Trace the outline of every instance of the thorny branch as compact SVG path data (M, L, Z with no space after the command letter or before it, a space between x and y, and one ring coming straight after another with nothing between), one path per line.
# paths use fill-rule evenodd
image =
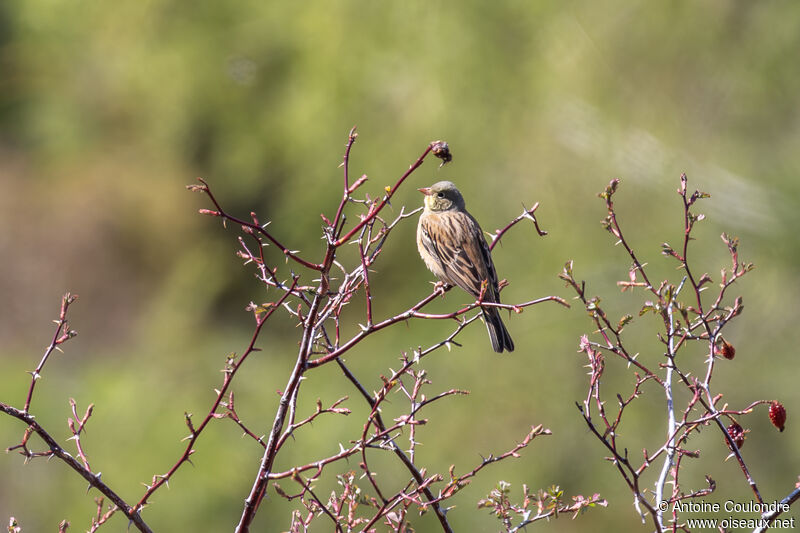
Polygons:
M611 320L603 309L600 298L587 296L584 282L575 280L572 262L568 262L560 276L575 292L589 314L602 340L597 342L584 335L578 349L588 357L589 381L587 397L577 406L591 432L611 455L607 458L614 466L633 494L635 508L644 521L649 515L657 532L685 529L680 520L675 502L706 496L717 488L716 482L707 474L707 487L689 491L681 485L679 475L685 459L697 459L700 451L686 448L689 437L712 424L721 430L723 440L737 462L758 503L764 501L740 450L746 433L733 417L748 415L757 405L769 405L772 423L782 430L785 411L778 401L759 400L740 410L716 407L723 395L712 391L711 382L715 365L721 359L734 359L735 348L722 337L722 329L743 310L741 296L725 305L727 288L753 268L753 264L740 262L738 256L738 240L723 233L722 237L731 257L731 268L722 270L717 296L704 299L706 286L713 281L708 274L697 276L687 258L694 224L705 217L692 211L696 201L710 196L700 191L688 192L685 173L680 179L679 193L683 206L683 237L679 252L664 242L661 253L678 261L684 277L676 285L665 279L656 286L648 276L646 267L625 238L616 213L613 198L620 180L613 180L601 194L608 212L602 224L622 246L632 263L627 280L618 282L622 291L640 289L653 299L645 300L638 313L640 317L650 313L660 318L662 330L657 339L664 347L663 359L641 358L623 342L623 329L634 320L632 314L625 315L617 322ZM666 439L653 453L644 448L641 462L634 459L619 439L619 430L626 408L642 394L643 385L653 381L664 391L666 403ZM617 393L617 414L609 412L601 379L606 368L605 353L616 356L633 369L634 384L632 393L626 398ZM703 377L694 377L690 369L695 362L688 353L678 357L679 352L695 343L705 344L707 355ZM657 460L663 461L651 492L646 489L643 477ZM682 406L676 405L675 385L685 387L689 400ZM693 303L686 303L679 297L686 289L692 294ZM664 522L666 508L672 509L670 524ZM664 491L667 482L673 485L669 496Z
M563 498L563 491L557 486L552 486L547 489L540 489L534 493L527 485L523 485L523 503L517 504L512 502L510 496L511 483L500 482L495 489L491 491L487 497L478 502L478 507L487 508L498 517L507 533L513 533L523 530L527 530L527 526L539 521L557 517L564 514L571 514L573 519L591 507L608 505L597 493L587 498L579 495L572 497L573 504L564 503ZM520 523L514 524L514 518L520 518Z
M293 300L280 303L303 330L294 367L284 388L271 428L263 439L246 427L232 408L214 416L230 418L263 447L262 461L243 509L237 531L247 532L271 479L291 477L300 483L304 496L327 465L356 454L361 456L361 468L376 498L378 509L368 525L383 517L398 505L413 502L432 509L444 531L451 531L444 509L439 505L443 495L436 495L431 488L440 478L425 475L415 464L416 427L424 422L418 411L432 402L458 392L446 391L426 400L418 400L419 390L425 383L424 372L412 369L428 351L417 350L412 358L403 353L401 369L385 380L385 388L371 395L340 358L367 337L393 325L413 319L453 319L459 325L449 337L428 349L432 351L444 346L456 345L455 336L478 317L464 318L480 306L495 306L521 313L524 308L549 301L569 306L561 297L549 296L514 304L493 304L479 300L449 313L427 314L422 310L442 293L436 290L404 311L384 319L375 316L369 275L393 228L419 211L406 212L403 207L395 218L385 219L385 209L400 186L432 154L446 163L452 158L446 142L432 142L392 186L385 187L380 197L355 198L353 194L368 181L366 174L351 182L350 155L357 136L354 128L348 137L343 159L342 196L332 220L321 214L326 248L321 262L308 261L286 247L252 214L250 223L227 213L211 192L207 181L191 188L209 195L215 209L200 211L240 225L254 246L240 239L239 257L256 265L259 279L269 287L278 289ZM275 458L296 430L309 422L309 417L297 421L296 407L303 379L308 372L333 361L337 362L346 378L369 405L371 413L358 440L319 460L282 473L272 471ZM388 450L395 454L412 477L404 495L385 496L369 466L368 450ZM414 386L403 387L413 408L399 423L387 424L380 415L380 405L396 384L414 378ZM302 272L296 276L292 287L281 281L277 268L271 266L264 249L276 245L284 257L312 271L316 279L301 284ZM342 329L342 311L362 289L365 297L365 316L358 332L348 336ZM506 232L525 219L532 221L538 234L545 235L535 216L536 203L491 236L493 248ZM359 263L349 268L339 261L340 247L356 245ZM395 440L405 428L409 428L410 451L404 452ZM348 205L360 206L364 210L350 228L347 223ZM325 503L310 495L306 507L317 509ZM308 479L295 478L302 472L311 473ZM326 412L319 404L315 417ZM320 511L330 518L338 515Z
M19 444L7 448L6 452L17 450L25 457L26 462L37 457L58 458L89 482L89 488L94 487L116 505L112 511L121 510L135 527L143 532L151 532L150 528L141 518L138 507L127 504L124 499L101 479L101 473L92 471L80 441L80 435L92 413L91 404L81 418L78 414L75 400L70 400L73 417L68 419L68 424L73 436L70 440L75 440L80 461L76 459L62 447L52 435L36 421L30 409L36 382L40 379L45 365L54 350L60 350L60 345L78 334L68 328L67 315L70 306L78 297L67 292L62 299L59 317L55 322L57 326L51 342L36 369L31 372L32 380L26 397L24 409L20 410L0 401L0 411L26 423L27 427ZM46 451L36 452L29 449L29 439L34 434L38 435L48 447ZM64 531L68 523L62 522Z
M538 297L516 304L495 304L478 300L446 314L425 313L424 308L450 288L437 288L404 310L387 317L376 317L371 286L372 270L394 228L420 212L402 207L395 216L387 216L387 208L396 192L431 153L445 164L452 159L447 142L433 141L399 178L378 197L354 196L368 180L366 175L351 181L350 154L357 137L354 127L349 134L343 159L342 195L332 220L321 214L325 253L318 263L287 247L254 212L245 220L226 211L204 179L188 188L206 195L215 208L199 211L240 227L238 257L255 267L257 277L269 291L278 291L272 302L248 305L256 326L242 354L226 356L221 383L208 410L198 424L188 411L183 417L188 431L182 451L166 473L154 475L136 504L129 505L92 470L81 438L94 407L90 405L81 416L74 400L70 400L72 416L67 421L79 458L68 455L30 413L35 386L51 353L76 333L67 324L67 310L76 297L66 294L53 338L32 376L23 410L0 404L2 411L25 422L28 426L17 449L27 458L58 456L104 495L96 499L97 513L92 519L90 531L96 531L117 512L122 512L139 531L151 531L140 514L156 494L191 459L202 434L214 419L229 419L262 449L263 456L243 508L236 531L248 532L271 480L277 494L292 500L298 498L305 510L292 513L292 531L302 531L317 517L327 517L336 531L369 530L381 521L396 531L409 531L409 510L433 511L443 532L452 531L444 504L488 465L517 456L537 436L550 434L541 426L534 426L525 438L508 452L487 456L468 472L457 476L453 465L447 475L432 472L417 463L418 429L427 423L424 412L433 403L468 392L457 389L426 393L431 384L419 362L444 347L460 346L456 337L481 316L480 307L494 306L520 313L526 308L550 301L569 307L565 300L557 296ZM347 382L370 408L359 437L317 460L282 472L274 470L275 459L283 448L301 436L298 431L323 415L350 415L346 395L325 407L320 399L311 414L298 413L301 384L309 372L335 361ZM233 381L251 354L257 352L267 322L279 309L293 317L302 331L297 356L268 432L262 436L241 419L235 408ZM365 338L388 327L410 320L452 320L456 325L446 337L430 346L401 353L399 368L381 377L382 386L371 394L341 358ZM338 474L341 491L326 499L313 487L330 465L358 456L359 468L370 487L366 493L356 486L356 474ZM387 488L371 465L374 455L389 452L409 476L400 490ZM539 236L546 235L535 215L538 202L490 235L493 249L509 230L528 219ZM364 321L353 334L342 310L363 290L365 301ZM400 394L410 405L405 413L386 421L382 408L393 394ZM47 452L30 451L27 440L35 433L49 446ZM300 492L291 496L275 482L288 479L300 486ZM271 253L271 248L300 272L285 273ZM340 250L354 245L358 255L356 264L348 264ZM589 505L578 503L559 509L572 513ZM538 519L525 515L519 527ZM398 443L407 432L408 449ZM598 503L595 497L584 501ZM356 222L348 225L348 216Z
M31 382L28 391L23 410L27 414L29 411L35 387L37 382L41 377L41 373L49 357L54 350L60 350L59 346L77 334L78 333L68 328L67 313L70 305L77 299L77 295L66 293L62 299L60 313L58 319L54 321L57 325L52 340L35 370L30 372L31 376Z

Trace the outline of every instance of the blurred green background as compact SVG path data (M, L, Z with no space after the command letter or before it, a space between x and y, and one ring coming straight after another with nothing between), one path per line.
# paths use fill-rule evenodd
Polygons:
M766 500L780 499L793 488L799 473L796 372L800 172L800 5L792 2L479 2L233 2L6 0L0 4L0 317L0 400L22 407L29 377L48 341L61 295L68 290L80 295L70 318L80 335L47 365L31 410L67 446L68 398L96 405L84 441L92 466L129 501L136 501L153 475L166 472L183 450L184 410L200 417L209 409L227 352L243 350L252 330L246 302L272 299L235 256L237 232L195 212L209 203L183 186L205 176L226 208L244 217L255 209L287 245L318 261L321 211L332 216L340 194L340 162L349 127L359 125L351 172L371 178L363 190L377 196L436 138L448 140L456 160L442 170L428 160L396 194L392 208L420 205L417 188L445 178L456 181L486 231L496 229L538 200L544 239L525 224L511 232L494 254L498 272L512 283L503 293L506 303L554 294L572 298L556 276L567 259L575 259L575 273L618 315L639 310L642 294L619 293L615 282L626 277L629 261L598 223L606 213L597 195L613 176L623 179L616 203L628 238L655 278L682 276L659 252L661 241L679 242L683 216L676 190L680 173L713 196L697 207L708 216L698 227L692 249L696 271L718 275L730 262L719 234L725 231L741 237L740 257L758 267L731 291L744 296L745 314L725 330L738 356L719 365L714 385L736 409L758 399L781 398L790 416L783 435L770 426L764 409L740 420L751 432L743 452ZM583 355L575 354L579 335L593 331L584 310L545 304L506 320L518 348L511 357L491 354L483 325L472 326L460 338L465 347L428 358L429 395L452 388L469 389L472 395L440 401L428 409L418 460L432 469L466 471L484 455L509 449L534 423L548 426L555 435L535 441L519 458L488 468L457 497L449 517L457 531L496 531L500 524L474 505L502 479L512 483L517 501L523 482L534 488L560 484L568 495L602 493L609 508L531 528L564 531L642 530L626 487L574 408L587 389ZM228 421L218 421L200 438L193 466L183 467L143 514L155 531L231 531L250 486L262 451ZM0 460L0 519L16 516L26 532L51 531L66 517L76 530L87 529L95 507L84 481L57 461L24 463L14 453ZM235 385L240 415L256 432L266 431L293 360L298 332L281 318L271 325ZM377 313L394 315L429 292L431 276L417 257L412 219L396 230L373 274ZM370 390L394 367L401 351L437 340L451 325L418 322L378 334L348 355L348 362ZM713 499L747 501L752 494L714 429L688 443L704 450L700 460L685 460L685 490L702 488L705 473L719 482ZM284 467L335 452L359 431L365 414L362 400L351 398L352 416L326 419L304 429L278 460ZM636 459L665 440L664 395L652 387L632 412L620 437ZM308 412L318 396L326 403L353 392L335 368L324 368L304 383L302 407ZM646 317L629 326L630 347L655 366L663 351L654 338L655 318ZM288 529L291 506L272 494L259 513L258 532ZM605 376L607 390L629 394L632 381L624 366L609 360ZM25 427L5 416L0 419L1 446L17 444ZM469 301L455 290L431 308L443 311ZM437 530L428 514L413 521L420 532ZM118 514L106 530L124 531L128 522Z

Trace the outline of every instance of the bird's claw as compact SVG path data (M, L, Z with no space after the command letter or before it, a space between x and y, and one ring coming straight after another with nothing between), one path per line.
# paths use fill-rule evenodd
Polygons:
M434 293L438 293L443 297L445 296L447 285L446 283L440 280L435 282L433 290L434 290Z

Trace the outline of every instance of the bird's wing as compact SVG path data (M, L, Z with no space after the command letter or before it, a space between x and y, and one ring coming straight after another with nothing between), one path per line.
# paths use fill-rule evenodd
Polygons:
M476 298L480 295L482 281L488 280L488 285L484 297L484 301L496 301L497 281L489 250L478 223L466 212L449 212L441 215L433 214L421 221L422 227L422 242L428 252L438 259L444 273L443 281L458 286Z
M488 281L483 300L489 302L499 302L498 295L498 280L488 244L478 223L467 213L461 213L472 222L466 226L471 234L464 242L461 254L466 256L466 260L471 264L476 266L478 278L476 298L480 291L481 284L484 280Z

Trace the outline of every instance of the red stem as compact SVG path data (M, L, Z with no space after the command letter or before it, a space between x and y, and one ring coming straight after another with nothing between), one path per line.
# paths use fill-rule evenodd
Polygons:
M67 292L62 298L62 301L59 318L57 322L57 327L53 335L50 345L47 347L43 356L35 370L31 372L31 383L28 390L23 412L28 414L35 386L48 359L57 346L75 335L71 331L62 335L62 331L67 324L66 318L69 306L78 298Z
M202 422L192 433L188 443L181 456L165 475L156 477L152 485L148 487L141 499L136 505L134 509L141 509L147 502L149 497L164 484L168 482L174 473L187 461L194 452L193 447L202 432L212 419L216 418L215 415L236 373L251 353L257 350L255 345L263 326L267 320L283 303L292 293L300 277L296 276L289 291L285 292L279 300L258 320L256 328L246 350L229 371L225 373L222 385L210 409Z
M334 246L338 248L347 242L364 226L376 217L389 201L398 188L410 174L414 172L423 162L426 156L431 152L432 146L428 145L426 149L422 154L387 192L382 201L376 206L371 208L367 215L352 229L334 243Z

